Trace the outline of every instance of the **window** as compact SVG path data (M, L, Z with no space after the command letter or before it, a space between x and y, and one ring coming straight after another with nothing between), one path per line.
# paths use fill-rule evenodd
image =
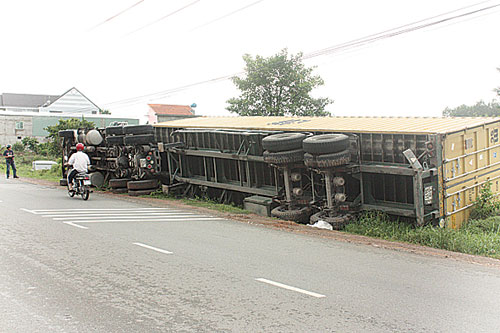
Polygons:
M23 130L24 128L24 122L20 121L21 122L16 122L15 129L18 130Z

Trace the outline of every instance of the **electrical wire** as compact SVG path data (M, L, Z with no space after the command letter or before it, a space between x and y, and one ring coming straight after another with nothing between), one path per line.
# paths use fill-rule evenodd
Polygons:
M189 31L192 32L201 28L209 25L216 22L233 15L237 13L253 6L265 0L259 0L245 6L235 10L229 13L215 19L211 21L207 22L192 29L192 30Z
M145 1L146 0L141 0L137 2L123 10L114 15L103 21L89 29L88 31L91 31L104 24L119 16L135 7L141 3Z
M421 23L469 8L491 1L483 1L472 5L468 6L424 19L391 29L343 43L310 53L301 58L305 60L320 56L338 53L340 51L344 52L354 48L362 47L380 40L397 36L447 22L457 19L466 17L495 8L500 7L500 4L496 4L453 16L415 26L415 24ZM135 97L103 104L109 107L121 108L141 103L145 100L150 100L159 99L170 95L196 86L219 82L227 80L239 75L245 74L240 72L231 75L227 75L212 79L201 81L183 86Z
M196 0L192 2L168 14L139 28L128 33L123 37L125 37L129 36L148 27L157 23L191 6L192 6L201 1L202 0Z

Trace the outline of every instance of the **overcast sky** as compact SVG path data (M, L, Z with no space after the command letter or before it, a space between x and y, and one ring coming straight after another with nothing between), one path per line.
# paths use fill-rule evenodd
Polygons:
M243 54L270 56L287 47L290 53L302 52L307 55L367 36L433 17L408 28L433 22L487 7L498 5L500 1L430 0L411 1L401 0L302 1L270 0L1 0L0 5L1 59L0 93L61 94L74 86L102 108L111 110L113 115L140 118L146 113L148 103L183 104L197 103L196 114L213 116L230 115L225 109L227 100L239 94L230 80L221 80L199 85L192 84L239 73L244 69ZM491 91L500 84L500 40L500 6L364 45L311 57L304 60L305 66L317 66L314 72L324 79L326 85L314 91L313 96L331 97L336 102L327 108L335 116L439 116L444 108L475 103L480 100L491 101L496 95ZM167 93L183 86L192 86L179 92Z

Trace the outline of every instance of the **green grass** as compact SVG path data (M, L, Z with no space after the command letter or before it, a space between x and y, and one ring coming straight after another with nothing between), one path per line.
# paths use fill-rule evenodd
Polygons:
M177 198L173 196L164 194L161 190L152 193L148 196L143 197L153 197L158 199L175 200L191 206L206 208L226 213L239 214L249 214L250 212L239 207L231 205L223 204L218 203L211 200L206 199L202 198Z
M24 178L31 178L40 179L58 182L61 177L61 169L60 160L53 158L45 156L41 156L30 153L18 153L15 158L15 162L18 176ZM32 171L32 162L36 160L47 160L56 161L59 163L53 166L50 170L44 170ZM0 173L6 176L6 167L5 160L2 160L2 163L0 165ZM10 176L13 176L12 169Z
M345 232L379 238L394 241L398 241L416 244L463 253L486 256L500 259L500 216L495 216L482 220L470 220L459 230L429 226L419 227L415 227L406 223L395 221L390 221L385 215L376 213L368 213L363 215L356 221L346 226Z

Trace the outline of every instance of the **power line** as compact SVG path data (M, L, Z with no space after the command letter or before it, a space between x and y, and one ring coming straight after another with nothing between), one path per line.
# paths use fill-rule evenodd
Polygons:
M245 6L235 10L229 13L215 19L211 21L207 22L192 29L191 32L211 24L228 17L239 12L244 10L257 4L265 0L259 0Z
M163 20L187 8L194 5L202 0L196 0L192 2L160 18L141 27L126 34L125 36L129 36L130 35L146 28Z
M141 0L137 2L125 9L112 16L98 24L88 30L89 31L91 31L104 24L121 15L126 12L135 7L141 3L145 1L146 0Z
M393 37L443 23L460 18L465 17L492 9L500 6L500 4L493 5L446 18L431 22L415 26L413 25L424 22L465 9L470 8L489 1L484 1L472 5L414 22L398 27L343 43L310 53L302 57L303 60L348 50L364 46L380 40ZM141 103L146 99L158 99L180 91L182 91L193 87L210 83L215 83L226 80L238 75L244 74L243 71L238 73L224 76L213 79L201 81L183 86L154 93L117 101L105 104L107 106L124 107Z

